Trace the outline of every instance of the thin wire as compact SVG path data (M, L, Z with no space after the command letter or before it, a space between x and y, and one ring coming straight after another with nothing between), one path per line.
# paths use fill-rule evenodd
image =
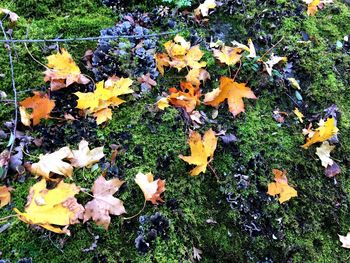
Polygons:
M177 34L181 31L179 29L178 31L166 32L155 34L150 34L130 35L110 36L87 37L78 37L74 38L58 39L59 38L51 39L6 39L0 39L0 43L33 43L52 42L63 42L84 41L90 41L111 39L124 38L135 38L140 37L138 38L151 37L155 37L165 35Z
M12 134L14 139L11 145L10 144L10 149L9 151L11 156L11 152L12 153L16 136L17 129L18 115L18 109L17 96L17 92L15 82L14 70L12 54L10 45L5 49L7 49L9 57L10 69L11 73L12 85L14 96L15 115L14 122L13 132ZM8 40L6 33L3 26L2 21L0 21L0 26L2 30L5 40ZM8 166L7 166L4 174L4 178L6 175L8 170Z

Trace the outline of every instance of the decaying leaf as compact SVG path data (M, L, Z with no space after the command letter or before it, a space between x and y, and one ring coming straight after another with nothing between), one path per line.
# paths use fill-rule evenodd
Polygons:
M144 174L140 172L136 175L135 181L141 189L144 194L145 200L147 201L151 201L153 205L154 204L158 204L158 202L165 202L161 199L160 195L165 191L165 180L161 180L161 179L154 180L153 174L151 173Z
M169 101L168 97L162 97L164 98L160 98L156 103L157 108L163 110L171 105L169 105Z
M255 58L257 56L256 53L255 47L251 39L248 39L248 46L247 46L236 41L233 41L231 42L234 47L237 47L243 49L245 51L249 52L249 55L247 57L251 58Z
M202 260L201 259L201 254L203 253L202 250L199 249L195 247L193 247L193 258L197 260L198 261Z
M191 69L186 76L186 81L194 85L195 86L199 86L202 80L203 83L204 82L208 79L210 79L210 74L205 69L201 68L194 68L196 69Z
M105 156L103 152L103 147L100 147L90 150L88 146L89 143L85 140L82 140L79 144L79 150L72 150L72 158L69 158L70 161L72 166L80 168L85 167L90 167L95 163Z
M296 89L301 90L300 86L298 82L295 78L288 78L289 83L290 81L291 86L295 88Z
M85 207L84 222L85 222L92 218L92 220L96 222L96 224L102 226L106 229L108 229L111 219L110 215L120 215L126 212L123 203L120 199L114 197L113 194L116 193L124 182L116 178L107 181L102 175L96 179L92 188L92 191L94 198L93 200L88 202Z
M190 164L197 165L194 169L191 170L190 175L194 176L198 175L202 172L205 173L207 165L213 160L214 152L216 148L217 144L217 138L214 132L211 128L210 130L206 131L202 139L200 134L198 132L192 131L190 134L188 142L191 152L191 156L187 156L179 155L181 159Z
M11 193L10 193L13 189L10 187L4 186L0 186L0 208L4 207L5 206L10 203L11 199Z
M93 113L94 116L98 125L112 118L112 110L108 107L114 107L126 102L117 96L133 93L134 92L130 87L133 81L131 79L127 78L110 77L106 82L101 81L96 84L96 88L94 92L89 92L85 93L79 92L73 93L78 97L77 104L76 108L85 110L89 113Z
M302 145L302 147L306 149L311 145L318 142L322 142L327 140L334 136L334 135L338 133L338 129L335 125L335 119L333 118L328 118L324 123L320 121L320 127L315 130L314 131L311 137L307 138L306 144Z
M203 3L198 6L199 7L194 10L194 13L197 18L202 17L207 17L210 9L214 9L216 6L216 1L214 0L205 0Z
M4 8L0 8L0 14L3 14L8 15L11 22L12 23L16 23L19 18L19 16L15 13L9 10Z
M298 108L295 108L293 112L294 112L294 113L298 118L301 123L303 123L303 121L304 115L300 112Z
M200 104L200 100L199 99L201 95L201 93L199 87L194 87L191 83L185 82L180 82L180 87L181 91L175 88L169 88L170 94L168 97L168 100L171 105L180 107L184 108L188 113L192 112L195 108L196 106ZM163 102L163 106L165 106L164 101Z
M58 233L71 234L67 228L69 225L78 223L82 218L84 210L83 206L79 204L74 196L81 190L74 184L67 184L62 181L53 189L47 189L46 180L43 179L30 188L30 192L27 199L27 203L25 207L25 212L21 212L16 208L14 209L17 214L19 219L26 223L38 225L53 232ZM57 227L59 226L64 228Z
M325 171L325 175L330 178L331 178L339 174L340 172L341 174L341 169L339 165L334 161L333 160L333 164L326 167Z
M147 89L150 90L152 89L152 85L153 87L157 85L157 82L152 79L150 73L149 73L142 75L143 76L137 78L138 82L147 86ZM141 87L142 89L142 84Z
M346 236L338 235L339 237L340 242L342 243L342 247L346 248L350 248L350 232L348 232Z
M33 126L39 124L41 119L47 119L50 117L49 115L55 106L55 104L54 100L50 100L48 95L38 92L33 92L34 96L26 98L26 99L20 102L19 101L21 119L22 123L27 126L30 126L30 119L34 120L33 121ZM27 109L31 109L32 111L31 113L27 113Z
M265 67L265 69L270 76L272 76L272 72L273 66L274 66L281 62L287 62L287 57L282 57L276 56L273 54L271 54L271 56L269 60L263 63Z
M47 82L50 81L50 87L51 91L55 91L67 87L73 83L86 84L90 82L90 80L82 74L79 68L74 61L69 53L62 47L59 53L54 54L47 57L48 61L47 65L49 69L44 72L45 76L43 80Z
M322 9L325 4L328 4L333 3L333 0L302 0L307 4L308 4L307 14L310 16L314 16L317 13L318 9Z
M39 156L39 162L32 164L30 168L31 173L37 176L41 176L48 180L52 180L50 172L57 174L62 175L66 177L72 177L73 169L72 165L67 162L64 162L63 159L68 159L73 158L72 152L68 147L64 147L52 153Z
M330 153L334 150L335 146L331 146L328 141L324 141L321 146L316 148L316 155L318 156L322 163L322 167L323 165L326 169L329 166L333 165L333 161L330 157Z
M297 191L292 187L288 185L288 181L286 175L287 171L281 171L277 169L273 169L272 171L275 176L274 181L275 179L275 182L269 183L268 186L268 191L267 193L272 196L279 195L279 202L282 203L289 200L290 198L298 196L297 195Z
M233 65L234 65L240 61L242 54L243 50L242 48L234 47L224 46L220 49L222 50L217 49L213 49L214 55L220 62L230 66Z
M220 87L215 89L211 92L205 94L204 104L212 106L218 108L221 103L227 99L229 107L229 111L235 116L236 116L240 113L245 111L244 106L243 98L257 99L252 90L243 83L239 83L235 82L231 79L224 76L220 78Z

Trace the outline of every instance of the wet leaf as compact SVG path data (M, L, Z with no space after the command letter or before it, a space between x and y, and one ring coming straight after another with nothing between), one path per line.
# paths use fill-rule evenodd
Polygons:
M222 50L214 49L213 48L214 55L220 62L230 66L233 65L234 65L240 61L242 54L243 49L235 47L224 46L220 49Z
M153 175L152 173L142 174L144 173L139 172L136 176L135 181L141 189L144 194L145 200L147 201L151 201L153 205L154 204L158 204L158 202L165 202L161 199L160 195L165 191L165 180L161 180L161 179L154 180Z
M171 105L184 108L188 113L192 112L195 108L196 106L200 104L200 100L199 99L201 95L199 88L200 87L194 87L191 83L185 82L180 82L180 90L179 90L175 88L170 88L170 95L168 96L168 100ZM164 102L163 100L163 105L160 106L165 106Z
M216 148L217 144L217 138L214 133L212 129L206 131L202 139L201 135L197 132L193 131L190 134L188 142L191 152L191 156L186 156L180 155L179 157L186 162L197 166L189 173L193 176L198 175L201 173L205 173L207 165L213 160L214 152Z
M273 54L272 54L269 60L265 62L263 62L265 69L270 76L272 76L272 68L276 65L281 62L287 62L287 57L282 57L276 56Z
M27 199L27 203L25 207L25 212L21 212L16 208L14 209L17 214L19 219L26 223L38 225L56 233L62 233L70 235L68 228L69 225L78 223L82 216L85 208L79 204L74 196L79 193L80 189L74 184L67 184L62 181L53 189L47 189L46 180L43 179L31 187Z
M281 171L277 169L273 169L272 171L275 176L274 181L275 179L275 182L269 183L268 186L268 191L267 193L272 196L279 195L279 202L282 203L289 200L290 199L297 196L297 191L292 187L288 185L288 181L286 175L287 171Z
M301 123L303 123L303 121L304 115L300 112L298 108L295 108L293 112L294 112L294 113L298 118Z
M114 197L113 194L116 193L124 182L116 178L107 181L102 175L96 179L92 188L92 191L94 198L93 200L88 202L85 207L84 222L85 222L91 219L97 223L95 224L102 226L106 229L108 229L111 219L110 215L120 215L126 212L123 203L120 199Z

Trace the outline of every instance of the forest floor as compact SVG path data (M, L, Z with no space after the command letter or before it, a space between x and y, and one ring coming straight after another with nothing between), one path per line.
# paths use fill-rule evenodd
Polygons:
M82 139L88 140L90 149L103 146L105 157L92 168L75 169L73 176L64 180L89 190L99 175L104 174L107 179L118 178L126 182L116 195L124 204L127 214L123 216L112 216L108 231L91 221L69 226L71 236L54 233L34 225L28 225L14 216L0 222L0 262L117 262L198 262L199 258L196 252L200 251L201 262L350 262L350 251L343 247L338 235L346 235L350 228L350 45L347 37L350 33L350 4L346 1L335 1L320 8L314 16L307 16L307 4L300 0L287 1L283 0L253 1L224 0L204 19L196 19L192 11L200 4L183 1L132 1L127 5L118 4L115 8L106 7L100 0L71 1L67 0L19 0L15 1L0 1L0 7L16 12L20 17L15 26L3 20L7 38L16 39L42 39L88 37L112 35L153 34L176 32L152 37L120 38L108 41L88 41L21 43L10 44L18 101L33 96L32 91L48 92L50 84L44 82L43 74L48 56L57 52L58 48L64 48L70 53L82 72L96 82L113 75L132 78L134 93L123 97L126 102L113 109L112 119L98 126L93 115L83 115L76 107L78 97L72 93L94 91L93 81L86 85L76 84L49 94L56 104L50 119L43 119L37 126L27 127L18 119L17 130L20 135L12 141L15 148L22 145L25 152L14 170L2 174L0 184L12 187L10 203L0 209L0 219L14 214L13 208L24 211L29 189L38 181L25 167L39 161L39 154L52 153L65 146L75 150ZM220 77L227 76L250 87L258 99L244 99L245 111L234 117L224 102L218 109L202 104L197 106L201 123L195 122L184 108L171 106L159 111L155 105L158 99L167 95L170 87L179 87L179 81L185 79L185 70L166 68L164 75L158 74L153 54L165 52L163 44L175 37L176 33L194 45L200 45L207 70L212 77L200 86L203 95L219 87ZM270 76L260 62L246 59L242 65L229 67L219 63L213 54L210 44L219 40L229 47L232 40L245 44L252 39L258 56L268 58L273 53L288 60L274 66ZM330 156L339 166L340 173L334 176L326 172L315 152L321 142L304 149L305 137L302 132L311 122L316 129L319 122L333 116L339 130L337 138L330 141L335 147ZM2 153L11 139L15 112L8 47L0 43L0 90L8 95L0 100L0 148ZM183 161L178 155L190 155L188 139L191 129L203 134L211 127L219 136L213 160L205 173L195 176L188 175L193 166ZM134 180L138 172L153 173L156 179L166 180L166 189L162 196L164 202L155 205L148 201L140 214L130 219L125 218L138 213L144 204L144 196ZM268 184L274 181L273 169L287 171L288 182L297 192L297 196L280 204L278 198L267 194ZM157 85L149 87L138 82L137 78L149 72ZM78 202L84 204L93 198L81 192L76 195ZM304 115L302 123L293 112L297 107ZM119 147L115 161L110 161L115 146ZM288 78L297 79L300 89L292 85ZM68 112L73 119L64 119Z

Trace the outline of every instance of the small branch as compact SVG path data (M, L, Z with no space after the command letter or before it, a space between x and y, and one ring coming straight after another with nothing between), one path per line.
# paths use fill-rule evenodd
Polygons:
M19 215L15 214L12 214L14 215L11 215L0 218L0 222L5 221L10 218L16 217Z
M175 31L159 33L157 34L148 34L142 35L144 34L134 35L130 35L110 36L86 37L82 37L70 38L62 39L58 38L54 39L13 39L9 40L9 39L0 40L0 43L32 43L53 42L64 42L85 41L105 40L123 38L128 38L151 37L155 37L159 36L176 34L180 32L180 30Z
M147 202L145 198L144 203L142 209L136 214L132 216L128 217L123 217L124 220L129 220L136 217L137 216L142 213L143 210L145 209L146 203Z
M16 138L17 127L18 117L18 109L17 96L17 92L15 83L14 72L13 60L12 56L11 47L9 46L5 46L8 52L10 67L12 83L12 85L14 96L14 103L13 101L15 108L14 121L14 125L12 133L14 139L15 138ZM5 30L3 26L2 21L0 21L0 26L4 36L5 40L8 41L8 39ZM10 151L10 156L11 156L14 146L15 139L10 146L9 153ZM7 165L3 174L3 177L6 177L8 171L8 167Z
M237 70L233 79L234 82L241 68L242 64L241 60L239 60L239 68Z
M279 41L264 53L259 60L262 61L262 59L274 49L284 38L284 35Z
M220 180L216 172L212 166L208 163L208 165L207 165L217 180L218 183Z

